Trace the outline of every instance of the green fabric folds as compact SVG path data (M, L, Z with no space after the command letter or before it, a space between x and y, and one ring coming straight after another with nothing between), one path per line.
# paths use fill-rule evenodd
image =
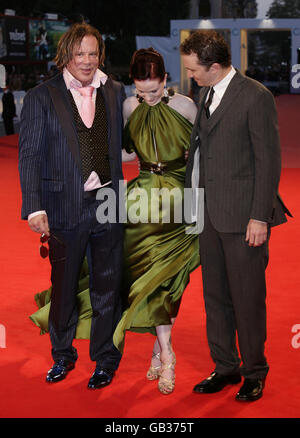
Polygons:
M133 223L128 221L125 231L124 248L125 260L123 285L126 296L127 307L114 334L114 342L118 349L123 350L126 330L156 334L155 326L171 324L171 318L177 315L182 295L189 281L189 275L199 264L198 235L186 234L185 224L175 222L176 214L181 213L186 165L180 168L160 175L146 171L141 171L138 177L129 182L127 189L127 210L129 218L132 210L136 212L144 222ZM161 102L153 107L144 103L140 104L129 119L124 131L125 147L128 152L135 151L140 160L148 162L168 162L183 156L189 147L192 124L173 109ZM181 196L170 196L170 202L163 203L161 194L164 190ZM135 208L140 199L140 209Z
M89 294L89 280L87 260L85 258L81 271L79 279L77 299L79 316L76 331L76 339L88 339L90 335L91 322L92 312ZM40 329L40 334L48 333L48 321L51 302L51 295L52 287L34 296L35 300L38 306L39 310L30 316L30 318Z

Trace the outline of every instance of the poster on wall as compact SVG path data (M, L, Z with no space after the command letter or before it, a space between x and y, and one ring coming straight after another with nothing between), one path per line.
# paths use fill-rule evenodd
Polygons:
M28 24L27 20L22 18L16 17L6 17L0 19L0 61L24 61L27 57L27 50L28 36L27 34Z
M55 56L58 42L62 34L66 32L69 29L70 25L69 23L63 21L47 20L29 20L29 56L31 60L46 61L51 61Z

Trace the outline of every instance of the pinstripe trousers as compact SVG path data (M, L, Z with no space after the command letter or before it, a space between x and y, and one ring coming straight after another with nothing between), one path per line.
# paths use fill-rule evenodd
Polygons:
M221 233L214 228L210 220L206 204L205 203L204 216L204 229L200 237L200 256L202 267L203 285L206 314L207 336L212 358L216 365L215 371L223 375L232 374L240 370L241 374L248 378L265 378L269 368L264 355L264 345L266 338L266 293L265 270L268 263L268 242L258 247L250 247L245 240L245 233ZM241 369L236 339L237 333L240 355L243 363Z
M51 230L52 237L49 241L49 256L52 269L51 274L52 290L49 320L49 329L52 346L52 355L54 360L64 359L76 362L77 356L77 350L71 345L75 335L78 318L78 313L76 296L78 289L78 281L83 260L89 247L90 299L93 312L90 339L90 356L92 361L96 361L97 366L117 370L121 356L118 350L114 347L112 339L115 328L121 316L120 284L121 280L123 253L123 230L122 225L109 223L101 224L96 220L96 211L101 201L94 199L84 199L83 216L84 220L71 230Z

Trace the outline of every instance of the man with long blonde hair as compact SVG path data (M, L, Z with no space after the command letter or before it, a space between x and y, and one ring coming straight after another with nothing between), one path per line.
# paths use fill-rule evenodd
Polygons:
M113 344L112 336L121 314L119 290L122 261L123 234L122 225L117 223L98 223L95 213L101 202L96 193L110 186L118 198L119 181L123 179L121 157L122 115L122 103L125 97L123 86L110 78L98 68L103 64L105 56L104 43L98 30L84 22L72 26L60 39L55 60L61 73L31 90L25 97L21 117L19 168L23 199L22 218L27 220L31 230L42 235L44 240L48 240L52 287L49 327L54 364L47 374L46 381L50 383L62 380L75 365L77 352L72 343L75 336L78 314L76 298L80 269L88 247L91 255L89 269L93 280L90 286L90 297L93 313L90 336L90 357L96 364L96 368L88 384L89 388L100 388L110 383L119 364L120 354Z

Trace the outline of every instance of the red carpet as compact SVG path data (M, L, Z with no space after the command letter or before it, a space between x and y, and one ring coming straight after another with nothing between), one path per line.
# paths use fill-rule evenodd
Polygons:
M238 403L233 399L239 386L231 386L214 395L192 394L192 387L212 371L214 366L210 358L205 334L205 314L203 305L200 268L195 272L185 293L180 313L174 329L173 341L177 357L176 378L176 388L172 395L164 396L159 393L154 382L148 382L144 376L149 364L154 337L150 335L127 334L126 347L120 367L112 384L103 390L88 391L86 386L94 367L89 358L89 342L82 339L74 342L79 354L76 368L68 376L66 380L52 386L44 382L46 373L52 363L48 335L40 336L39 331L27 317L36 310L33 294L48 287L50 271L47 260L42 260L39 255L39 238L29 230L26 222L20 220L21 199L17 165L17 136L0 137L0 191L1 213L0 219L1 245L0 260L1 272L0 331L6 329L6 339L0 337L0 418L53 418L57 417L74 418L223 418L300 418L300 385L299 376L300 354L300 336L291 331L297 323L300 335L300 280L299 271L300 235L300 205L299 201L300 167L299 121L300 96L281 96L277 98L284 165L280 187L280 194L295 216L289 222L273 230L270 245L270 263L267 271L268 291L268 336L266 351L270 369L263 398L254 403ZM123 166L128 180L137 173L136 165L128 163Z

